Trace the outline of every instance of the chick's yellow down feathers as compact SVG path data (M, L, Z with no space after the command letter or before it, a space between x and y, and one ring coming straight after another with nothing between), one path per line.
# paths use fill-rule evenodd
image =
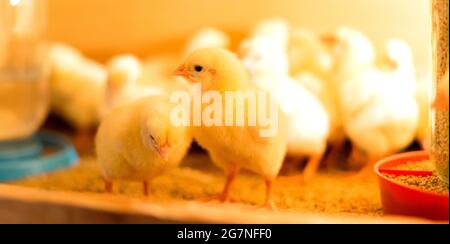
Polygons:
M108 71L108 79L105 94L105 99L102 110L102 117L114 108L121 106L140 99L140 98L152 96L158 96L164 93L162 86L145 84L141 81L143 77L144 71L142 63L134 55L121 55L113 58L107 65Z
M102 170L106 183L106 191L112 191L112 181L116 180L139 181L144 182L144 194L148 193L148 183L155 177L161 174L166 170L178 165L186 154L192 141L191 133L189 127L177 126L173 126L170 122L170 111L174 105L169 102L169 98L164 96L154 96L156 97L143 98L136 101L112 110L103 120L98 130L96 137L96 148L98 160Z
M51 68L50 77L50 87L52 112L64 119L75 128L79 130L86 130L97 126L100 120L100 111L104 96L104 91L106 87L107 77L107 72L104 66L84 56L75 49L63 44L52 44L49 50L49 60Z
M203 125L193 128L194 137L198 143L208 151L214 163L223 169L228 175L228 179L221 197L224 202L229 198L229 187L239 169L246 169L254 172L264 177L267 185L266 204L272 206L270 197L271 191L271 183L278 174L286 153L287 141L286 122L283 114L279 113L271 116L277 116L278 130L273 137L260 137L261 124L249 127L247 123L243 126L207 126ZM223 100L227 96L223 94L228 91L258 92L250 82L244 66L233 53L219 48L208 48L195 51L177 71L176 73L183 76L192 82L200 82L203 91L215 91L222 95ZM268 103L264 104L258 103L258 99L246 99L246 108L253 106L268 111ZM236 115L236 97L233 99L233 114ZM248 117L248 110L244 114L246 122Z

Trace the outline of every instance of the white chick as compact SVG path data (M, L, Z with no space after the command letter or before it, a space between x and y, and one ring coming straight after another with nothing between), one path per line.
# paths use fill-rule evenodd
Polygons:
M383 70L390 71L395 71L393 75L395 76L396 83L399 87L397 88L402 90L402 94L412 95L415 94L417 84L415 70L413 62L413 58L412 51L408 44L401 40L397 39L391 39L386 42L384 49L383 56L381 59L382 63L380 66Z
M376 57L373 45L369 39L362 33L347 27L340 27L333 34L323 36L322 39L328 48L334 60L333 65L334 75L339 83L340 79L345 79L345 75L351 75L355 72L360 70L363 68L373 65Z
M287 133L285 126L285 119L282 113L273 114L270 112L278 125L274 135L269 137L261 137L260 130L265 127L257 122L255 126L249 125L219 126L221 125L208 126L204 124L193 128L195 140L208 151L214 163L224 169L228 176L221 198L222 202L229 200L230 186L240 169L246 169L263 176L266 182L266 206L273 207L271 195L273 182L280 170L286 153ZM200 82L204 91L217 91L222 99L226 98L225 92L230 91L236 92L241 91L260 92L249 82L247 73L244 66L234 54L224 49L216 48L196 50L174 74L187 78L190 82ZM269 104L260 103L260 99L247 99L248 108L255 106L260 110L268 109ZM237 114L238 108L237 97L232 98L233 114ZM249 114L244 114L247 119Z
M57 115L64 119L77 129L84 130L94 127L99 123L100 117L100 111L104 97L104 91L106 86L107 74L105 67L81 55L77 50L62 44L53 44L49 51L49 56L51 68L50 81L51 99L52 111Z
M108 69L108 80L105 99L104 109L101 113L104 115L115 108L148 96L162 95L164 92L162 88L154 85L148 85L140 82L143 77L143 68L141 62L135 57L131 55L122 55L114 58L110 61L107 67Z
M334 61L323 40L316 34L308 30L300 28L291 29L288 53L289 54L290 72L295 75L306 72L314 75L321 79L327 78L333 67L333 63Z
M403 42L393 41L386 44L386 54L393 65L391 70L382 69L372 66L362 68L351 75L347 74L347 79L341 81L338 87L341 110L344 120L344 128L354 147L353 155L356 160L362 160L356 163L370 164L386 156L394 153L407 147L414 139L418 123L418 107L415 97L414 90L415 79L411 51ZM397 46L392 50L392 45Z
M207 48L228 48L230 44L230 39L227 34L220 30L212 27L201 29L201 30L194 35L188 42L185 48L183 57L187 57L193 52L198 49Z
M327 55L331 55L332 61L331 60L332 67L324 66L325 76L320 75L318 80L323 82L318 84L320 93L314 93L321 101L324 105L330 117L330 132L329 141L331 149L325 162L328 166L337 162L336 160L342 158L345 142L347 137L344 128L344 119L342 115L340 100L341 93L337 90L341 82L347 80L356 72L374 64L376 56L374 48L370 40L362 33L348 27L340 27L332 33L321 36L320 39L321 44L319 50L325 47ZM303 84L308 81L302 74L298 74L298 80ZM351 93L344 96L351 96Z
M241 48L241 54L242 60L250 74L250 80L259 88L268 91L271 95L278 103L282 111L286 114L288 122L288 155L295 158L304 157L310 157L302 178L306 181L311 179L315 175L327 146L327 140L329 132L329 119L325 110L319 101L301 85L296 81L289 77L289 72L287 50L287 42L288 38L279 38L283 35L288 35L287 26L282 22L276 23L272 22L265 22L258 27L254 37L243 42ZM264 32L265 27L270 30ZM267 26L262 25L269 23Z
M416 79L415 76L412 53L411 49L406 43L401 40L395 39L391 39L386 43L384 52L380 63L381 69L389 71L396 70L395 73L398 86L396 89L402 92L402 94L412 94L415 96L419 111L417 132L416 137L423 148L427 149L428 139L429 123L428 119L430 91L430 86L431 82L427 75L420 79ZM411 62L407 62L406 60L411 60Z
M97 156L105 182L105 190L112 193L114 180L138 181L143 182L144 190L144 194L148 196L149 190L149 184L154 178L179 164L186 154L191 144L192 140L191 132L189 127L177 126L172 125L170 119L170 111L174 105L169 102L169 98L164 96L156 96L148 98L143 98L112 110L103 120L98 130L96 137L96 146Z
M294 76L294 79L301 84L304 88L318 99L324 108L328 115L329 121L329 131L328 140L332 147L332 150L338 150L334 152L339 154L340 147L342 147L345 140L345 134L342 127L342 119L339 112L339 107L337 101L337 93L333 84L329 79L326 80L321 78L314 73L308 72L301 72Z
M263 36L271 38L272 40L286 48L286 52L290 39L290 34L291 28L289 24L285 19L279 18L274 18L272 19L267 19L262 21L257 25L255 27L252 33L253 37L259 36Z
M329 49L329 45L330 37L325 36L323 38L312 32L301 28L291 29L291 35L288 49L291 73L295 79L319 100L327 112L329 119L329 131L328 140L331 149L328 155L324 161L325 165L329 166L339 161L340 156L344 149L345 135L342 125L337 98L337 94L334 83L334 58Z

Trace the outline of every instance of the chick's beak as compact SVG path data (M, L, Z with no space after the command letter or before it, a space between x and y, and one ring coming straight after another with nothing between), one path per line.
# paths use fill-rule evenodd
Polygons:
M158 150L158 152L160 156L164 161L168 161L169 159L169 152L170 148L168 144L163 144L165 145L160 146Z
M175 77L176 76L180 76L185 77L187 76L187 72L184 65L181 65L181 66L177 68L174 72Z

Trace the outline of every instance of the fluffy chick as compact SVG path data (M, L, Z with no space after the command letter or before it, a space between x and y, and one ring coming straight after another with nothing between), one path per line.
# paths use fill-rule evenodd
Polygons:
M289 76L289 69L287 51L287 43L288 27L281 22L277 26L274 21L262 23L268 26L258 26L255 36L243 42L241 48L241 54L243 62L250 74L250 80L259 88L268 91L278 103L281 109L286 115L288 123L288 156L297 159L303 157L310 157L302 176L305 181L309 180L315 175L327 146L327 140L329 132L329 118L324 108L318 99L314 96L300 84ZM269 30L263 33L264 28ZM279 38L284 35L287 38Z
M53 112L64 119L77 129L82 130L87 130L97 125L100 120L100 112L104 97L104 92L107 80L107 71L103 66L83 56L76 50L63 44L54 44L50 47L49 54L49 58L51 67L50 80L51 102Z
M370 40L363 33L348 27L340 27L335 32L323 36L322 40L331 54L334 61L332 71L334 74L335 80L338 84L341 79L345 79L345 76L351 75L365 67L371 66L374 64L376 57L374 47Z
M169 98L164 96L154 96L156 97L143 98L112 110L103 120L98 130L96 137L96 146L97 156L105 181L105 190L111 193L114 180L138 181L143 182L144 190L144 194L148 196L149 190L149 182L154 178L161 174L165 171L178 165L186 154L191 143L192 139L191 133L189 127L177 126L173 126L170 121L170 111L174 105L169 102Z
M193 52L198 49L207 48L228 48L230 44L230 39L226 33L218 29L211 27L206 28L202 29L195 34L188 42L184 50L184 57L188 56Z
M149 96L162 95L163 93L163 89L157 86L144 84L141 80L143 75L143 68L141 62L135 57L131 55L123 55L113 58L108 64L108 79L106 91L105 101L102 112L103 116L114 108L137 100L141 98Z
M407 147L414 139L418 123L418 106L414 95L415 75L412 60L411 50L405 43L394 40L387 43L385 51L393 65L391 70L382 69L373 66L364 68L348 76L347 80L343 81L338 87L341 109L344 119L345 130L355 148L353 156L360 163L372 163L381 158L394 153Z
M289 54L290 72L295 75L306 72L313 74L321 79L327 78L333 67L333 63L334 61L324 42L318 35L308 30L300 28L291 29L288 53Z
M327 75L317 81L324 81L318 85L321 87L322 94L318 94L320 99L330 115L330 133L329 140L331 148L326 160L326 164L328 165L337 163L336 159L341 159L344 152L344 147L347 136L344 127L344 119L342 115L340 100L340 96L353 96L352 90L347 94L341 94L338 89L344 81L350 79L357 72L373 65L376 59L375 51L373 45L369 39L363 33L348 27L344 26L337 28L334 32L320 36L320 40L322 44L326 48L327 52L332 58L332 66ZM299 78L300 83L306 82L300 73Z
M264 177L266 182L266 205L273 207L271 196L272 188L272 183L278 174L284 159L286 151L287 135L285 128L285 120L282 113L277 114L278 125L276 135L272 137L260 137L259 130L265 127L259 124L255 126L206 126L194 127L194 137L200 145L208 151L214 163L223 169L228 176L221 198L222 202L229 200L230 185L241 168L252 171ZM222 96L222 104L225 104L225 91L257 92L256 88L249 81L246 69L237 57L231 52L218 48L196 50L175 73L184 77L192 82L200 82L204 91L218 91ZM249 98L246 103L247 107L255 106L259 109L268 109L269 104L263 104ZM234 117L236 117L236 108L237 102L236 96L233 102ZM248 120L248 111L244 116Z
M322 37L308 30L300 28L291 29L291 34L288 52L289 56L291 73L296 81L302 85L319 100L327 112L329 119L329 130L328 141L331 149L324 161L325 165L330 166L339 162L341 158L344 149L345 135L342 125L342 119L340 115L334 80L334 72L335 61L332 51L329 50L329 44L334 37L333 35Z

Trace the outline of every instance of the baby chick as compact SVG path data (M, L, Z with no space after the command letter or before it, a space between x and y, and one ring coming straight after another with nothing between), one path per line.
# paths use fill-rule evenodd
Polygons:
M274 19L270 22L263 22L257 29L255 36L243 42L241 48L241 54L243 62L250 74L250 78L251 82L261 89L268 91L278 103L282 111L286 114L288 123L288 147L287 152L289 157L296 159L303 157L310 157L303 174L303 180L308 181L315 175L326 149L329 130L329 118L324 108L316 98L300 84L289 76L289 69L287 51L288 27L281 22L276 23ZM281 38L284 34L285 38Z
M338 89L345 130L354 147L353 155L360 159L358 163L372 163L381 158L394 153L407 147L414 139L418 123L418 106L415 97L415 72L413 67L411 51L405 43L395 40L388 42L385 51L388 58L392 63L391 70L373 66L364 68L347 76L347 80L341 81Z
M97 125L100 120L100 112L104 97L104 92L107 80L107 73L105 67L83 56L76 50L63 44L54 44L50 47L49 56L51 68L50 81L51 99L52 111L57 115L64 119L77 129L82 130L87 130Z
M373 65L376 57L374 48L370 40L362 33L348 27L340 27L335 32L328 35L324 35L322 39L334 59L333 66L334 77L336 77L338 83L340 79L345 79L345 75L351 75L355 72L360 70L365 67Z
M382 56L380 68L384 71L391 72L393 71L394 79L398 82L394 83L399 86L398 89L401 90L401 93L409 96L415 94L417 88L417 84L415 70L413 62L413 56L412 51L408 44L403 41L399 39L391 39L386 42Z
M300 28L296 28L291 30L289 47L288 51L291 71L295 80L302 85L320 101L327 113L329 118L329 130L328 141L331 149L323 163L328 166L339 162L343 152L345 140L345 134L342 125L342 120L337 102L337 95L335 87L333 70L335 65L335 61L334 57L329 49L329 42L333 40L333 35L322 37L308 30Z
M254 172L264 177L266 184L266 206L274 207L271 199L272 183L278 174L284 159L286 151L287 137L283 113L273 114L278 121L278 130L273 137L260 137L259 130L265 127L258 123L256 126L208 126L202 125L193 129L194 137L198 143L208 151L214 163L223 169L228 176L221 198L222 201L229 201L230 186L240 169L246 169ZM191 82L200 82L203 91L215 91L222 95L222 104L225 104L225 92L230 91L234 92L239 91L245 92L250 91L257 92L257 89L249 81L246 69L237 57L231 52L218 48L208 48L195 51L174 73L184 77ZM247 107L255 106L260 109L268 109L268 105L248 98ZM234 118L236 114L237 100L234 96L233 103ZM248 120L248 111L245 115L245 121ZM204 103L202 109L206 109Z
M290 72L295 75L299 73L307 72L315 75L322 79L329 74L333 66L334 61L323 40L316 34L308 30L300 28L291 29L288 53L289 54Z
M154 85L153 86L145 84L141 81L143 77L143 67L140 61L135 57L131 55L122 55L114 58L110 61L107 67L108 69L108 79L105 98L105 102L102 113L104 115L111 110L118 106L120 106L139 99L143 97L159 95L163 94L163 89L158 86Z
M113 180L142 181L144 188L144 194L148 196L149 190L149 183L152 179L161 174L166 170L178 165L186 154L191 143L192 139L191 133L189 127L177 126L172 126L170 119L170 111L174 105L169 102L169 98L164 96L156 96L148 98L143 98L112 110L103 120L98 130L96 137L96 146L97 156L105 181L105 188L107 192L112 192Z
M193 52L198 49L207 48L227 48L230 44L230 40L227 34L220 30L212 27L201 29L201 30L194 35L188 42L184 50L184 57L188 56Z
M360 70L372 66L375 61L375 50L370 40L363 33L348 27L339 27L339 28L332 33L323 35L320 38L321 44L326 47L327 52L332 58L332 66L327 75L321 80L325 83L319 85L324 87L319 97L329 113L330 117L330 132L329 141L331 145L331 149L325 161L327 165L336 163L336 159L342 158L345 143L347 135L344 129L344 120L341 109L340 100L340 96L353 96L353 91L348 91L348 94L340 94L337 88L346 80ZM325 99L322 98L325 94Z

